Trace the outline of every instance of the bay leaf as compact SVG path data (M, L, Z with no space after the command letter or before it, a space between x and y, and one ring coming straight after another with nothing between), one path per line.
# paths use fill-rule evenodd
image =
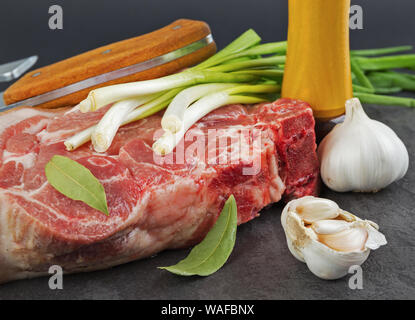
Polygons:
M178 275L187 276L195 275L206 276L210 275L219 270L227 261L234 247L236 238L237 222L237 207L235 199L233 195L231 195L225 204L215 224L202 241L192 249L188 256L175 265L166 267L160 267L160 269L164 269Z
M59 192L71 199L81 201L85 203L89 206L100 211L105 214L109 215L105 191L103 186L95 176L91 172L91 171L79 163L67 157L56 155L55 154L45 167L45 172L48 182Z

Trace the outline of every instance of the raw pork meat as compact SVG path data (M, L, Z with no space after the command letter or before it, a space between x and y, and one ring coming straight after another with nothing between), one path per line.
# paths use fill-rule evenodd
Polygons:
M63 143L64 139L94 124L102 117L104 110L86 114L64 110L44 110L22 108L0 115L0 282L45 275L51 265L61 265L66 273L101 269L149 256L166 249L187 247L200 241L215 222L225 201L232 194L236 197L238 209L238 223L244 223L258 216L261 209L278 200L317 194L319 176L312 111L308 104L300 101L281 99L275 102L252 106L232 105L221 108L207 115L191 129L193 138L178 145L173 153L174 157L156 158L151 149L156 131L160 129L160 115L155 115L126 126L120 129L107 153L101 154L95 153L89 143L73 152L66 151ZM46 180L44 168L53 155L62 155L72 158L87 167L104 184L110 213L109 217L78 201L71 200L55 190ZM208 138L213 131L226 140L226 144ZM194 145L195 138L205 142L201 148ZM252 146L251 154L245 149Z

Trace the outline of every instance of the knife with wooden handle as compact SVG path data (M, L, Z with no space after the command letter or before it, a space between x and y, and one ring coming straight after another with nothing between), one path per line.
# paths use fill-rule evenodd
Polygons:
M0 111L23 105L51 108L74 105L85 99L90 91L99 87L128 82L146 80L164 76L199 63L212 55L216 52L216 46L213 40L209 26L205 22L184 19L180 19L165 27L150 33L104 46L36 70L30 71L6 90L3 97L5 106L0 107Z

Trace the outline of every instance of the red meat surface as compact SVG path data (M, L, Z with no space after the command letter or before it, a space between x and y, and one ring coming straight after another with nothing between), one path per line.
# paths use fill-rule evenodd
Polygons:
M104 154L96 153L90 143L72 152L66 151L63 140L98 122L105 110L85 114L67 110L51 111L23 108L0 115L0 282L46 274L50 266L58 263L66 273L101 269L152 255L162 250L190 246L200 241L214 224L227 198L233 193L238 206L238 223L244 223L258 216L262 208L283 198L288 199L309 195L316 195L318 191L319 175L312 110L307 103L281 98L275 102L250 106L232 105L221 108L207 115L191 128L173 152L165 157L156 156L151 149L155 136L160 130L161 115L155 115L123 127L118 132L110 149ZM48 183L44 172L45 164L55 155L67 156L87 167L102 183L106 192L110 216L105 215L82 202L69 199L57 191ZM211 139L213 132L219 139Z

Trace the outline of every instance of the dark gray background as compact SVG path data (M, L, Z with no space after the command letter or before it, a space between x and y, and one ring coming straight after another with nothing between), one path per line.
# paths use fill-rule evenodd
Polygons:
M108 270L84 274L64 276L64 290L58 291L49 290L46 278L14 282L0 286L0 299L67 298L80 299L266 299L415 299L415 216L414 162L415 149L414 132L414 110L400 107L366 106L370 116L391 126L406 144L411 157L409 170L405 178L376 194L337 194L324 189L322 195L338 202L341 207L358 215L378 222L389 241L388 245L372 253L363 267L364 290L351 290L348 286L348 277L335 281L324 281L313 276L303 264L294 259L288 251L279 219L283 204L277 204L262 213L261 217L239 228L236 246L228 262L222 270L207 278L188 278L175 276L155 267L174 264L185 256L189 250L163 252L153 258L131 263ZM287 0L119 0L115 1L79 0L64 1L2 0L0 4L0 33L1 37L0 64L35 54L40 56L37 68L102 45L148 32L181 18L201 19L209 23L218 46L222 47L248 28L253 27L267 42L286 39L287 17ZM408 0L360 0L351 3L362 5L364 12L364 30L351 31L351 47L355 49L407 44L415 45L415 2ZM53 31L48 28L48 7L53 4L62 5L64 13L64 29ZM6 85L0 84L0 90L6 89Z
M203 20L210 25L217 44L221 48L251 26L263 37L264 41L276 41L286 39L287 19L287 0L86 0L1 0L0 5L1 16L0 23L1 44L0 49L0 64L35 54L40 57L37 67L43 66L100 46L148 32L163 26L179 18L187 18ZM352 0L352 4L362 5L364 12L364 30L351 31L351 48L366 48L404 44L415 44L415 2L410 0ZM48 7L54 4L62 5L64 13L64 30L50 30L48 26Z

